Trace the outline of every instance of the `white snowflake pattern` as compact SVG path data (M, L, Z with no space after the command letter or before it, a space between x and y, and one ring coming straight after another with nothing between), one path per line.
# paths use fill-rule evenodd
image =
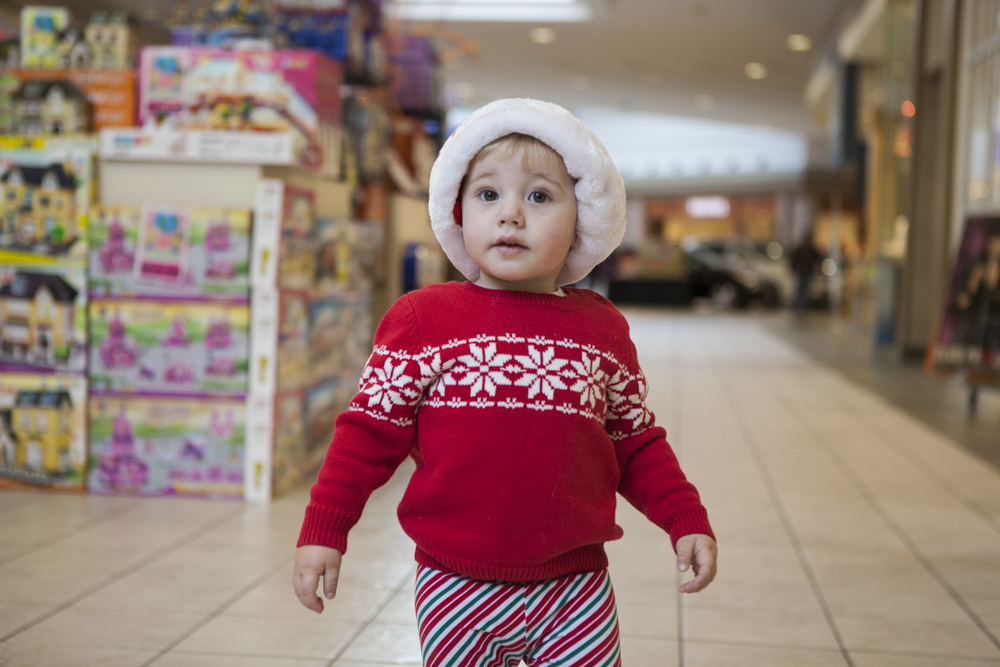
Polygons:
M609 380L607 386L607 403L611 406L617 406L623 399L625 390L630 380L628 376L623 374L620 367Z
M528 387L528 398L534 398L540 391L551 401L554 397L554 389L566 390L567 386L559 376L560 371L570 360L555 358L555 347L550 347L541 352L533 346L529 344L528 355L518 355L514 358L523 366L519 371L523 374L514 382L515 386Z
M576 370L576 376L569 372L565 373L568 378L575 377L576 381L569 389L580 393L580 405L589 404L592 409L603 396L603 382L607 375L600 367L600 357L596 356L592 359L587 353L583 352L581 361L571 361L570 365Z
M640 375L637 381L637 388L636 393L628 395L628 403L626 407L629 411L620 417L622 420L632 420L632 429L636 430L641 426L646 425L650 418L650 414L645 403L645 399L648 392L644 377Z
M391 359L386 359L382 368L375 366L370 366L365 369L363 380L367 380L367 386L361 391L369 397L368 408L379 404L386 413L392 412L393 406L406 406L420 394L408 386L413 382L414 378L404 373L409 362L401 359L394 367Z
M463 364L461 370L466 373L457 384L464 386L470 386L470 394L473 398L478 393L484 390L491 396L495 396L497 385L510 385L511 381L504 375L502 368L512 357L508 354L496 354L497 347L495 341L484 348L474 344L469 345L469 354L458 357L458 361Z
M422 359L417 359L421 373L421 386L428 387L428 396L437 393L444 397L445 387L457 384L452 369L458 360L453 358L442 362L439 351L427 363Z

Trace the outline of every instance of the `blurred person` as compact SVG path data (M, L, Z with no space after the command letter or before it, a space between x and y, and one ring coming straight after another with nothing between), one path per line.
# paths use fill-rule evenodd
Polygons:
M795 249L790 257L791 270L796 274L796 294L793 306L796 311L803 314L810 308L810 288L814 272L825 257L814 247L811 234L807 234L803 240Z
M359 520L368 497L410 455L417 465L398 509L399 522L417 546L416 610L424 665L584 665L621 665L617 615L604 543L623 536L615 521L616 491L672 537L678 570L696 575L679 588L684 594L703 590L715 577L717 548L705 509L645 403L647 388L624 317L605 299L592 291L565 287L583 278L615 249L624 234L625 186L602 144L588 127L558 105L524 99L496 101L471 115L446 142L432 171L429 205L434 231L450 259L470 281L434 285L408 293L395 303L380 323L358 395L336 421L335 433L306 512L294 565L293 586L303 606L321 613L325 602L315 593L322 577L324 597L334 598L349 529Z
M984 350L1000 350L1000 232L988 236L981 255L967 270L955 301L955 309L958 316L958 342Z

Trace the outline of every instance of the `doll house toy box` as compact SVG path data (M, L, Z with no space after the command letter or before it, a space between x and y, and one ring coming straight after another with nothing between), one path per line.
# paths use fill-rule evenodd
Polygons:
M315 51L293 50L261 51L172 46L146 48L141 51L139 73L139 124L161 125L190 130L238 130L264 132L290 132L296 137L296 162L305 167L334 175L339 171L340 151L340 89L342 70L341 65Z
M249 308L245 305L230 304L102 300L93 300L90 314L90 382L92 393L123 393L215 397L219 396L242 397L246 395L249 346Z
M83 491L86 460L86 379L78 375L56 375L0 373L0 487L38 486L77 491Z
M146 495L184 495L241 498L243 490L243 459L246 409L243 401L220 399L147 398L114 396L91 396L89 413L90 459L88 490L94 493L128 493Z

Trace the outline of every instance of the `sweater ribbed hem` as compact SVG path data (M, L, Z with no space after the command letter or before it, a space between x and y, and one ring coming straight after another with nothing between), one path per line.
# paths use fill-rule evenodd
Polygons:
M577 311L594 303L593 294L574 288L562 287L567 296L560 296L549 293L536 293L513 290L492 289L480 286L472 282L463 282L459 283L448 283L447 286L454 285L471 296L495 305L534 306L569 312Z
M670 535L673 546L676 552L676 543L680 538L690 534L703 534L711 536L714 541L715 537L708 520L707 511L704 506L699 503L689 503L679 507L664 527Z
M331 508L310 504L306 509L305 515L297 546L312 545L323 546L336 549L346 554L348 532L357 522L359 518Z
M578 548L539 565L526 568L517 568L496 566L473 563L440 554L431 554L417 547L415 557L418 564L437 570L449 572L480 581L512 583L523 583L547 580L580 573L601 571L608 568L608 560L603 545L597 544Z

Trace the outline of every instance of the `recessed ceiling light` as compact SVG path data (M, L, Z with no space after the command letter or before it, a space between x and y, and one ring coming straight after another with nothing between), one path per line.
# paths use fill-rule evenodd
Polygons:
M455 94L461 99L466 100L472 97L475 93L475 87L470 82L459 82L454 85L453 89Z
M812 47L812 41L808 36L801 34L790 34L787 38L787 45L790 50L798 52L802 52L809 51Z
M556 33L552 28L544 27L535 27L529 33L529 37L531 41L537 44L550 44L554 42L556 38Z
M573 89L579 91L583 91L588 89L590 85L590 81L588 77L583 75L573 75L570 80L570 84Z
M700 110L705 111L709 111L713 109L715 105L715 101L710 95L704 94L700 94L695 97L696 107Z
M395 0L386 4L386 11L393 18L418 21L491 21L544 23L553 22L574 22L587 21L593 18L594 11L587 0L408 0ZM332 3L328 0L314 0L313 4L346 4L341 0Z
M745 65L745 72L747 77L753 80L761 80L767 77L768 73L767 67L761 63L757 62L752 62Z

